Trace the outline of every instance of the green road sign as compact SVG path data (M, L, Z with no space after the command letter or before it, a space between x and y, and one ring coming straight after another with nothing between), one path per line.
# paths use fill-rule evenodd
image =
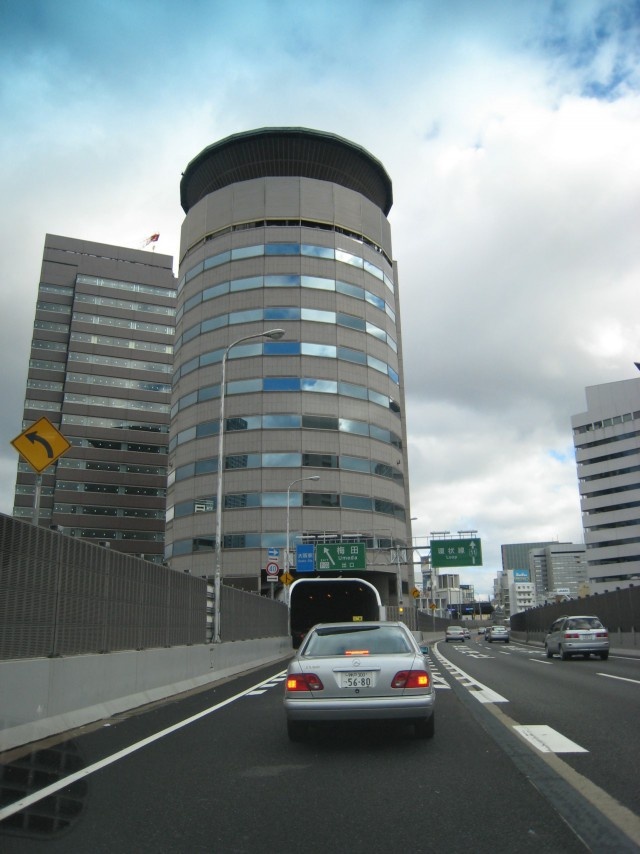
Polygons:
M341 543L339 544L316 544L315 551L315 566L317 571L348 570L366 570L366 549L364 543Z
M435 568L482 566L481 540L477 538L465 539L430 540L431 558L431 565Z

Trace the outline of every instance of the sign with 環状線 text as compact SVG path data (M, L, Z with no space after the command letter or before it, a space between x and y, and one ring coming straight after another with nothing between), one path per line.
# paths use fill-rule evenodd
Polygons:
M479 538L430 540L431 564L434 568L444 568L478 566L482 566L481 542Z

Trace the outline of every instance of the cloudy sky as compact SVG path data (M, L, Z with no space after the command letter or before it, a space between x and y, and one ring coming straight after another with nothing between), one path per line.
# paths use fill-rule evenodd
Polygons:
M2 406L0 410L0 512L11 513L17 456L9 441L19 433L44 236L46 232L139 248L153 232L161 232L157 251L177 255L180 224L179 179L186 165L203 147L232 133L268 126L303 126L339 134L366 148L383 163L394 184L394 205L390 215L401 297L414 533L424 542L431 531L477 530L483 541L484 568L462 572L463 580L487 595L500 564L501 543L546 540L583 541L569 417L585 409L584 387L638 376L634 361L640 360L638 297L640 278L640 0L296 0L2 0L0 179L0 334Z

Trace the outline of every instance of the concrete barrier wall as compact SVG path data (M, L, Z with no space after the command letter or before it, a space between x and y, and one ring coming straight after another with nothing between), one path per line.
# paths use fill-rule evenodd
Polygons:
M204 685L251 668L287 659L292 653L290 636L207 645L199 645L158 649L124 651L110 654L0 661L0 751L28 743Z

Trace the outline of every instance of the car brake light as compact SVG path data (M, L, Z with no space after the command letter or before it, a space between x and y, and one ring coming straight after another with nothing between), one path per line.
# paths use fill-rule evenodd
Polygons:
M565 632L564 634L564 638L567 639L577 639L580 637L579 633L575 632Z
M596 633L596 637L601 638L608 638L608 631L603 631L605 632L598 632Z
M430 684L429 674L423 670L404 670L398 672L394 677L391 684L391 688L427 688Z
M318 676L312 673L296 674L287 677L286 686L287 691L291 692L306 691L315 691L324 689L323 684Z

